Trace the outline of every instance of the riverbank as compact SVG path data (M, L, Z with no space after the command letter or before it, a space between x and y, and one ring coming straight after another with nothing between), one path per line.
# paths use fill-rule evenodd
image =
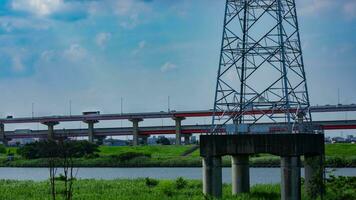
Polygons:
M149 146L127 147L115 147L103 146L99 147L99 152L93 156L74 159L74 165L77 167L201 167L201 159L199 155L199 149L196 149L192 144L187 146ZM325 165L332 168L337 167L356 167L356 144L328 144L326 147L326 160ZM10 148L6 150L9 151L15 155L14 160L8 162L6 155L0 155L0 167L47 167L47 161L44 159L24 159L16 153L17 148ZM251 167L279 167L280 163L279 157L266 154L262 154L258 155L252 156L250 158ZM230 158L227 156L223 158L223 167L230 167ZM196 151L191 152L192 149Z
M154 200L169 199L177 200L186 199L192 199L201 200L206 199L202 193L202 185L201 181L186 180L181 178L174 180L156 180L145 178L147 179L124 180L78 180L74 182L74 199L98 200L99 199L111 200L122 199L150 199ZM20 200L24 199L28 200L49 199L49 181L40 182L26 181L18 181L0 180L0 199L9 200ZM346 178L342 177L328 180L326 184L326 192L324 199L328 200L354 199L356 198L356 178ZM242 195L234 196L231 195L231 184L223 184L223 199L239 200L250 199L267 199L269 200L280 199L280 187L278 184L270 185L256 185L251 188L251 193ZM57 183L57 192L59 197L63 187L63 183ZM304 191L302 191L302 199L307 199Z

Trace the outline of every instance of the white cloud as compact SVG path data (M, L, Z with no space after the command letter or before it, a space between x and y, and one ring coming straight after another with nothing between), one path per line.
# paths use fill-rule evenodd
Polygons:
M141 50L145 48L146 44L146 41L144 40L142 41L140 41L137 48L132 51L133 56L134 55L137 55Z
M66 58L72 61L75 61L83 59L87 54L87 50L79 45L80 44L71 44L69 48L65 50L63 54L65 58Z
M29 12L36 15L41 16L49 15L58 10L63 6L64 2L63 0L13 0L12 4L11 5L14 10L24 11Z
M317 15L322 14L322 13L327 11L332 12L337 12L343 14L347 18L352 18L356 17L356 1L354 0L341 0L337 1L331 0L301 0L299 3L301 4L299 12L303 15Z
M109 40L111 39L111 33L102 32L98 34L97 33L95 40L96 43L99 47L104 48Z
M305 1L301 1L302 7L301 5L300 13L303 15L311 15L316 14L330 8L333 4L334 2L331 0L303 0Z
M166 72L171 71L177 68L177 66L176 65L169 62L166 62L163 66L162 64L161 71L162 72Z
M355 18L356 16L356 1L351 1L347 3L343 6L344 15L345 13L346 17L351 18Z

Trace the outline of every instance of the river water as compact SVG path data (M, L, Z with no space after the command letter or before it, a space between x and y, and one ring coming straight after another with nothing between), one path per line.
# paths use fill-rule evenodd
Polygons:
M148 177L158 179L175 179L178 177L183 177L187 179L192 179L201 180L202 176L202 168L78 168L76 177L80 179L103 179L107 180L118 179L132 179ZM21 180L27 180L40 181L48 179L49 171L47 168L0 168L0 179ZM250 180L252 185L257 184L280 183L280 168L250 168ZM338 176L356 176L356 168L338 168L333 171L332 169L327 169L327 175L331 173ZM223 183L231 183L231 168L223 168L222 172L223 176ZM302 168L301 172L304 176L304 171ZM56 173L59 174L60 170Z

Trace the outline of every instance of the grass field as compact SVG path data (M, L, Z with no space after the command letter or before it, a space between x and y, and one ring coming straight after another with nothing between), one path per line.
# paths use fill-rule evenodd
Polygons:
M193 145L183 146L158 146L139 146L135 147L129 146L120 147L100 146L98 156L89 158L84 158L76 159L75 162L76 166L81 167L201 167L201 159L199 155L199 149L186 156L181 156L186 152L193 148ZM330 167L356 167L356 144L326 144L326 165ZM19 155L15 154L15 160L10 162L6 161L6 154L0 154L0 166L17 167L46 167L46 161L42 159L27 160L20 157ZM280 162L279 157L266 154L257 155L251 156L250 161L251 165L257 167L278 167ZM128 152L132 152L148 154L151 157L140 157L125 161L119 160L117 156ZM230 158L227 156L223 158L223 166L230 166ZM14 153L16 152L16 148L12 147L7 149Z
M345 157L356 156L356 144L327 144L326 147L325 151L327 156L340 156Z
M202 193L202 181L197 181L185 180L181 178L174 180L156 180L145 178L147 179L125 180L78 180L74 182L74 200L114 200L118 199L123 200L136 200L145 199L160 200L164 199L181 200L191 199L194 200L200 200L211 199L205 197ZM5 200L37 200L50 199L49 182L18 181L0 180L0 199ZM250 194L246 194L235 196L231 196L231 184L223 184L223 199L232 200L275 200L280 199L280 187L278 184L272 185L256 185L251 188ZM356 198L356 178L339 177L332 180L328 180L326 184L326 193L324 197L325 200L350 200ZM57 197L60 197L63 190L63 182L57 182ZM302 199L307 199L303 189L302 190Z
M181 200L191 199L202 200L206 199L202 193L202 183L199 181L184 181L185 185L177 184L177 181L159 181L157 185L147 185L145 179L140 179L136 180L80 180L75 182L74 187L74 199L83 200L98 200L102 199L109 200L126 200L133 199L138 200L143 199L160 200L164 199ZM29 200L50 199L49 184L48 182L16 181L0 181L0 199L5 200ZM268 200L279 199L279 185L262 185L253 187L250 195L244 195L237 197L233 197L231 194L231 190L229 185L224 185L223 191L224 193L224 199L264 199ZM57 192L60 193L61 188L57 188Z

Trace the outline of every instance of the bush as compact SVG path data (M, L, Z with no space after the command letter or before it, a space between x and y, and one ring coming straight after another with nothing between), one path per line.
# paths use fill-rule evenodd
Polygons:
M176 189L181 190L179 189L184 189L188 183L186 180L181 177L180 177L176 179L175 182Z
M326 180L326 184L327 192L326 199L335 200L345 200L356 199L356 177L341 177L343 176L336 177L332 175Z
M159 181L154 179L148 178L149 177L145 178L145 182L146 186L150 187L154 187L158 185Z
M6 149L4 145L2 144L0 144L0 154L5 154L6 153Z
M117 158L121 161L128 161L134 158L143 157L151 158L151 154L146 153L132 152L124 152L126 153L122 153L117 156Z
M41 142L36 142L24 145L23 147L18 148L17 153L23 157L29 159L45 158L56 157L62 158L63 157L71 157L78 158L90 155L95 153L99 151L98 146L87 141L58 141L60 142L52 141L39 141Z

